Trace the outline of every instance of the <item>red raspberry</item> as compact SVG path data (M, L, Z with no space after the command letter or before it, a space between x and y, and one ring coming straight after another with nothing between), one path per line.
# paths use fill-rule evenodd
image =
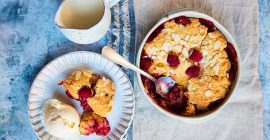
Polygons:
M154 82L144 76L141 76L143 84L148 91L150 92L151 91L155 92L155 86Z
M198 66L193 66L189 67L186 71L186 74L190 76L192 78L198 77L200 74L200 67Z
M140 64L140 68L146 72L148 72L148 69L152 66L153 62L151 58L142 58Z
M80 104L84 111L92 110L92 109L87 102L87 99L85 98L81 100L80 99Z
M91 97L95 94L94 93L93 91L90 87L87 86L83 87L79 90L78 95L79 95L79 99L78 100L80 101L81 105L83 108L83 110L87 111L88 110L92 110L88 103L87 102L87 98Z
M181 17L176 18L176 23L184 25L190 24L191 22L188 18L184 16L179 16Z
M175 68L180 64L180 61L178 55L172 54L174 53L169 53L167 58L167 62L168 62L170 67Z
M200 18L199 19L200 23L203 25L207 26L208 27L208 31L211 32L218 30L217 29L213 22L206 19Z
M201 61L201 60L203 57L202 53L198 50L197 49L193 49L193 50L190 56L189 55L189 59L195 62L197 62Z
M93 96L93 90L89 87L87 86L85 86L81 88L78 93L79 97L79 101L80 100L86 99Z
M101 136L105 136L110 132L111 128L110 128L108 120L104 117L105 118L103 118L100 120L98 120L98 124L96 134Z

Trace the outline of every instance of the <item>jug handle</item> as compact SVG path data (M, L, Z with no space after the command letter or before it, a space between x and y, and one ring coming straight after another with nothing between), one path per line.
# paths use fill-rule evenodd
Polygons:
M107 4L107 5L111 6L109 7L111 8L119 2L121 0L104 0Z

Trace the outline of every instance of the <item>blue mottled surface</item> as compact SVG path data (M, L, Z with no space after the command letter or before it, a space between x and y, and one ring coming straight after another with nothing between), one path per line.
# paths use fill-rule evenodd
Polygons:
M266 140L270 140L270 60L270 11L270 0L259 0L260 26L260 41L259 70L261 83L263 91L263 95L264 123L264 139Z

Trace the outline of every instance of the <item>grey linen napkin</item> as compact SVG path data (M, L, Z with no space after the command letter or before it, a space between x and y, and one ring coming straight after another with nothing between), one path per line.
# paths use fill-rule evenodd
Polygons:
M235 93L227 105L223 109L218 116L206 122L198 124L187 124L175 119L170 118L164 115L152 106L144 96L142 90L135 83L136 95L136 112L133 125L133 136L134 140L147 140L151 139L158 140L174 140L178 139L185 140L212 140L216 139L221 140L252 140L263 139L263 120L261 95L261 91L258 74L258 43L259 39L258 24L258 0L170 0L135 0L134 3L137 27L137 40L136 44L137 50L143 38L154 24L166 13L175 9L184 8L191 8L197 11L202 12L211 16L218 20L233 36L239 45L241 58L241 70L240 83Z

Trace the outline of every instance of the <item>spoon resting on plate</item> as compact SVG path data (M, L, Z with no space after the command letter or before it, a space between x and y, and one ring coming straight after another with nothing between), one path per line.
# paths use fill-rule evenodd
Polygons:
M119 54L110 47L108 46L104 46L102 50L102 56L115 63L125 67L141 74L148 78L154 82L156 87L156 92L162 96L162 97L166 98L169 96L167 96L170 90L175 84L176 83L172 78L168 76L164 76L157 79L152 76L144 71L140 69L126 60L126 59Z

